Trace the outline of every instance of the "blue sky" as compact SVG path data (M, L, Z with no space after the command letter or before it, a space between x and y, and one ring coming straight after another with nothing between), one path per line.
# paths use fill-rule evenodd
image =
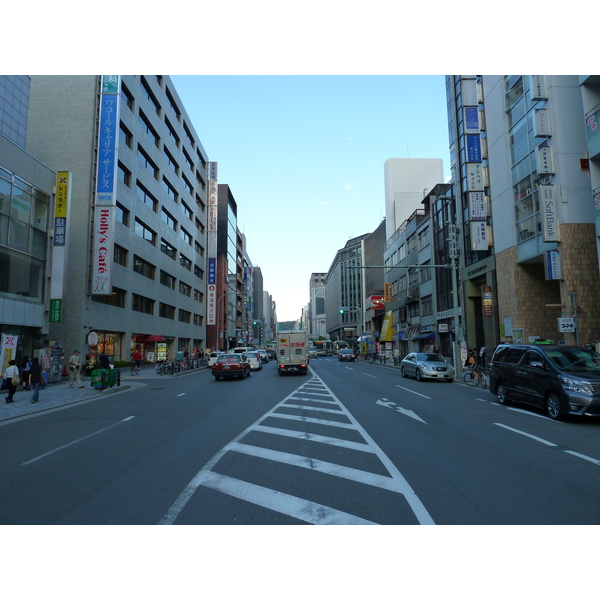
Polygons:
M444 77L438 76L243 76L171 76L177 91L211 161L219 162L219 182L229 185L238 205L238 227L246 236L249 256L254 265L261 267L265 288L277 303L277 314L280 321L297 319L309 298L309 280L311 272L327 272L337 252L352 237L373 231L385 216L383 165L387 158L443 158L445 173L449 174L448 134Z

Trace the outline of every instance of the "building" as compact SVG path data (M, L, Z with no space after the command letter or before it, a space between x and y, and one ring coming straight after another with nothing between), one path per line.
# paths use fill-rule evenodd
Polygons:
M25 355L42 357L45 368L49 369L49 315L47 301L51 259L48 230L52 227L53 189L56 183L56 172L25 149L29 109L30 78L26 76L0 76L0 333L16 340L16 346L3 355L4 363L13 358L19 360Z
M62 252L57 247L55 229L53 245L52 286L49 301L54 304L48 339L62 342L67 355L74 349L80 349L92 363L96 354L103 351L113 360L128 360L132 351L139 349L147 360L175 358L185 350L202 349L206 343L206 259L207 155L169 77L132 75L128 76L31 76L26 149L59 175L56 194L65 194L60 203L65 210L66 230Z
M343 248L338 251L327 273L325 281L325 304L327 333L331 340L345 342L351 344L356 342L362 333L363 313L363 298L361 269L356 267L362 266L362 246L360 242L370 234L363 235L350 239Z
M309 292L308 323L307 330L310 336L316 339L320 337L326 337L325 289L325 283L326 273L311 273L309 284Z
M589 118L597 83L574 76L508 76L453 76L446 79L453 178L455 182L461 257L461 275L466 344L470 347L494 347L498 342L543 339L566 343L591 343L600 338L600 319L592 308L600 292L596 212L594 205L588 157L589 136L586 141L586 113ZM584 111L582 96L587 98L588 110Z

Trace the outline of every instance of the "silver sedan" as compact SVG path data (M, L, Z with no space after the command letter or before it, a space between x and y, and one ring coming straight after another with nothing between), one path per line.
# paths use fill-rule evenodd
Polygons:
M403 377L414 377L419 381L424 378L443 380L452 383L455 377L455 371L452 365L443 360L438 354L434 353L413 352L408 354L401 362L401 372Z

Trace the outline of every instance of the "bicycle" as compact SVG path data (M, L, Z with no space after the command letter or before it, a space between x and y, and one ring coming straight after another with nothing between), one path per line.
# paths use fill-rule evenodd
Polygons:
M157 374L161 376L169 372L170 372L170 363L167 362L169 361L161 361L156 363L155 368Z
M131 376L138 375L141 369L138 362L139 361L132 361L131 364Z
M487 384L487 380L485 374L476 367L472 367L469 371L465 372L463 376L463 382L467 385L471 387L476 387L478 386L485 390Z

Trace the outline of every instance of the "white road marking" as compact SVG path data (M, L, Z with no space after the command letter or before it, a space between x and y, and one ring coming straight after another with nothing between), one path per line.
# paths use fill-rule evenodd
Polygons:
M298 466L393 491L402 495L411 508L420 524L435 524L425 507L397 468L324 382L308 367L313 376L310 385L314 386L316 380L321 391L327 391L339 408L338 413L346 417L348 423L283 414L278 412L286 403L295 398L299 390L293 392L241 433L215 455L193 478L165 514L158 524L173 524L199 486L211 487L245 500L294 517L309 523L338 523L342 524L371 522L326 506L215 473L212 470L227 452L243 452L264 458ZM388 471L388 477L310 458L242 443L243 438L250 433L257 431L268 434L281 435L370 452L376 456ZM349 442L326 436L319 436L301 431L290 431L262 425L268 419L288 419L353 430L359 433L366 443ZM306 383L300 387L306 389Z
M177 397L180 397L186 395L185 391L184 393L177 394Z
M22 466L30 464L48 456L62 450L81 442L106 431L118 425L123 422L128 421L135 418L133 415L119 422L114 424L83 437L63 445L45 453L23 463L22 462Z
M557 445L553 443L528 433L513 428L500 423L495 423L493 424L524 436L528 437L546 445L552 447L556 447Z
M415 391L408 388L403 387L399 385L396 385L396 387L422 397L428 399L432 399L432 398L423 394L416 392Z
M565 450L565 452L572 455L583 459L593 463L597 465L600 465L600 460L594 459L585 455L569 450Z
M399 412L426 424L426 422L422 419L415 413L411 410L402 408L395 403L384 398L381 400L377 400L376 403L377 404L385 406L389 408L392 408L398 412Z
M368 377L375 378L376 378L378 377L365 373L361 373L364 375Z

